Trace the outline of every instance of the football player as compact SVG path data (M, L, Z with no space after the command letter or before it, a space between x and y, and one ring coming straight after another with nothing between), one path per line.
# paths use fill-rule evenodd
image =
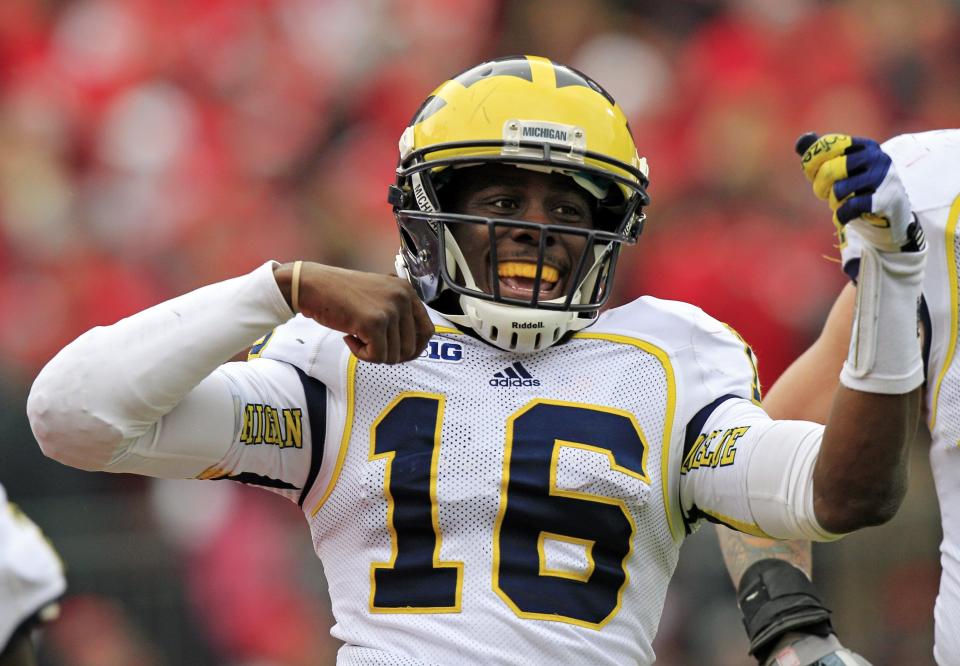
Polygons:
M56 617L59 611L57 601L64 593L66 586L62 564L55 551L36 525L13 504L8 502L4 488L0 484L0 666L32 666L37 663L31 634L35 627Z
M772 420L761 410L753 353L733 331L693 306L646 297L604 313L621 247L635 243L643 225L649 175L620 108L601 87L578 71L531 55L485 62L438 86L400 137L400 162L388 195L401 233L396 278L306 262L266 263L250 274L208 286L78 337L44 368L31 389L27 413L45 454L80 468L171 477L233 479L271 489L302 506L328 580L342 664L653 663L653 640L683 537L707 516L749 533L824 541L887 518L896 502L904 445L916 424L922 375L915 307L925 256L922 248L881 258L864 279L879 295L863 328L886 343L837 390L839 409L826 428L810 422ZM245 363L224 363L259 338Z
M957 277L960 260L957 244L957 224L960 217L960 130L950 129L898 136L880 145L870 140L842 135L828 135L810 143L803 153L803 169L817 196L829 202L838 229L843 268L852 281L838 297L816 342L789 367L771 389L763 405L772 416L826 422L831 412L830 396L837 385L837 372L858 340L850 328L862 319L864 300L878 298L864 286L870 269L870 253L887 224L902 220L918 221L930 243L930 262L924 277L920 307L926 380L922 395L931 437L930 459L942 518L941 564L943 573L935 606L935 660L942 665L960 664L960 513L956 502L960 479L960 368L956 362L960 300ZM809 542L772 542L721 530L721 547L741 600L748 594L758 571L810 570ZM793 634L780 642L782 650L802 646L806 651L824 649L831 634L828 616L806 577L798 582L806 590L803 602L772 601L766 610L776 626L758 645L759 632L747 624L753 650L774 644L784 632ZM894 218L869 215L879 207L889 211ZM859 224L852 223L862 214L866 219Z

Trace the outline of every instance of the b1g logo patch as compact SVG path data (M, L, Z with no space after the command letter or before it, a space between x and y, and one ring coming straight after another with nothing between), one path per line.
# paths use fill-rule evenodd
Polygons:
M425 349L421 353L419 358L425 360L453 363L461 363L463 356L463 347L461 343L441 340L435 340L431 339Z

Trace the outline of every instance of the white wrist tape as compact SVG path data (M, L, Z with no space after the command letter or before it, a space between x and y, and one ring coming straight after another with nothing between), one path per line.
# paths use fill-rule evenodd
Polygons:
M921 385L924 379L918 314L927 249L914 252L880 252L865 243L861 255L856 303L848 357L843 366L840 377L841 383L849 388L866 392L888 394L905 394Z

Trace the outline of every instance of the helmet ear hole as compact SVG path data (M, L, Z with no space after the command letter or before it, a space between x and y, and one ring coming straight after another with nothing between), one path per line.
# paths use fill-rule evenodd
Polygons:
M407 277L416 289L422 300L429 303L436 299L441 289L440 266L440 252L439 239L427 220L418 218L403 211L396 211L395 216L400 234L401 246L399 254L406 268Z
M412 235L401 225L399 229L402 245L412 253L417 255L418 251L417 245Z
M473 171L474 167L458 167L445 169L433 177L434 191L440 210L446 212L456 212L460 206L464 183L469 181Z

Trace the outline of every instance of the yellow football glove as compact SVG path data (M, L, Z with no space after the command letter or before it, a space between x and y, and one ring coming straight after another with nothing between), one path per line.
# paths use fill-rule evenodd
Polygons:
M857 296L848 356L841 371L840 380L845 387L864 392L900 395L911 391L923 383L923 361L920 347L918 314L921 302L926 252L926 243L903 183L890 156L875 141L833 133L820 137L808 133L797 141L796 150L800 154L805 175L812 185L816 196L829 202L843 243L845 230L850 229L859 240L858 255L844 266L844 270L857 284Z
M827 201L834 214L834 223L841 232L845 224L851 224L866 242L883 252L897 252L920 251L925 243L921 229L912 212L908 195L891 159L874 140L839 134L828 134L818 138L815 134L805 134L798 139L796 147L806 177L811 184L817 197Z

